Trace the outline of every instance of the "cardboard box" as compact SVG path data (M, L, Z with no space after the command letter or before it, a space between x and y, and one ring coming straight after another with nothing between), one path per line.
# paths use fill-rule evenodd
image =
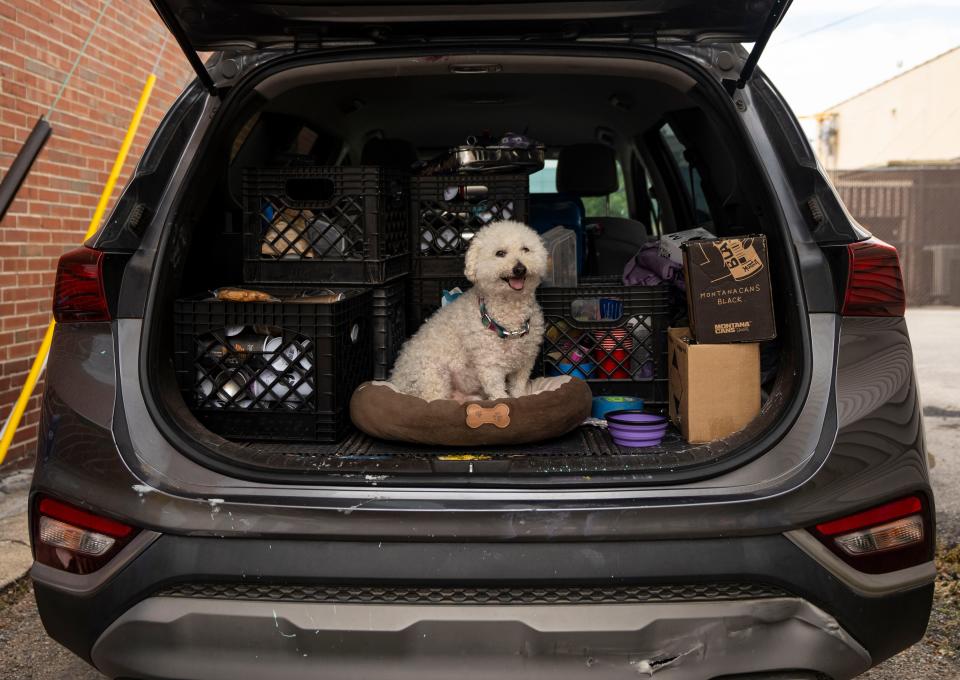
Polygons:
M772 298L766 237L761 235L739 238L689 241L683 245L684 271L687 288L688 316L693 337L699 343L754 342L776 338L776 330Z
M742 429L758 415L760 410L760 366L759 345L755 343L715 344L693 344L689 328L670 328L668 344L669 383L669 416L689 443L702 443L718 440Z
M659 239L659 254L663 257L668 258L679 264L683 264L682 245L688 241L695 239L712 239L716 236L709 231L703 228L694 228L692 229L662 235Z

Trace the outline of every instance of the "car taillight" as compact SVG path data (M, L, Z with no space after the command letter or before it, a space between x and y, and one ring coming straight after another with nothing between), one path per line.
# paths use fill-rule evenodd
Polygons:
M104 286L103 268L105 256L103 252L86 247L82 247L65 253L59 260L55 283L53 309L54 317L58 323L67 323L101 321L110 321L110 313Z
M922 516L915 515L861 531L853 532L838 537L834 539L837 545L850 556L864 555L902 547L922 542L924 537Z
M135 536L137 530L123 523L97 515L51 498L43 498L38 502L34 525L33 542L36 560L43 564L73 573L82 574L90 573L102 567L124 546Z
M876 238L846 245L848 265L842 312L846 316L871 316L892 317L903 316L905 311L905 296L899 258L896 248Z
M867 573L886 573L932 560L933 534L928 507L920 496L910 496L848 516L818 524L810 530L819 540L842 559L856 568Z

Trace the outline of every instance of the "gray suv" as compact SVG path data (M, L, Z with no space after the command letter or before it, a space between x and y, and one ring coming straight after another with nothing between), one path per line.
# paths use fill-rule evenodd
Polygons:
M31 504L34 589L48 635L113 678L492 678L852 678L923 637L933 594L934 511L897 252L851 220L818 165L792 112L755 64L789 1L703 3L694 0L538 2L152 0L198 73L160 125L116 207L97 235L60 260L53 308L58 323L49 360ZM623 450L584 430L539 444L474 450L391 444L352 433L334 443L261 441L262 413L246 418L248 436L225 437L190 407L177 377L177 299L245 279L250 257L243 240L245 168L317 158L327 166L405 165L451 147L480 130L511 130L541 140L555 165L558 191L532 195L530 217L573 204L586 211L591 274L615 275L647 239L696 227L721 235L764 233L768 241L778 339L762 346L763 408L748 428L711 444L663 446L652 452ZM373 364L373 344L360 359Z

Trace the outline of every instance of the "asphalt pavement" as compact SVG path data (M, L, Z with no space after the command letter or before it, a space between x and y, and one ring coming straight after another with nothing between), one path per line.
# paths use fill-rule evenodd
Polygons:
M931 474L936 500L939 544L938 559L939 576L934 609L926 637L916 645L861 676L862 680L960 680L960 508L960 364L960 308L924 308L909 311L907 316L923 400L927 446L934 463ZM29 551L26 545L26 475L20 474L0 481L0 678L31 680L104 680L103 676L47 637L36 613L32 592L24 575L29 563Z

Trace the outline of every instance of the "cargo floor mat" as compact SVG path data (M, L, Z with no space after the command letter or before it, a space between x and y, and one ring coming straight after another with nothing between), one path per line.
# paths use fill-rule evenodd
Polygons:
M669 430L661 445L639 449L623 448L614 443L605 429L584 426L560 438L535 444L491 448L435 447L380 440L355 432L340 444L269 443L251 442L229 444L223 449L233 449L232 457L243 458L248 464L290 472L315 472L362 476L368 481L377 481L394 476L445 474L484 475L502 475L508 472L511 476L552 475L629 474L684 469L716 460L724 451L723 441L706 445L685 443L676 430Z

